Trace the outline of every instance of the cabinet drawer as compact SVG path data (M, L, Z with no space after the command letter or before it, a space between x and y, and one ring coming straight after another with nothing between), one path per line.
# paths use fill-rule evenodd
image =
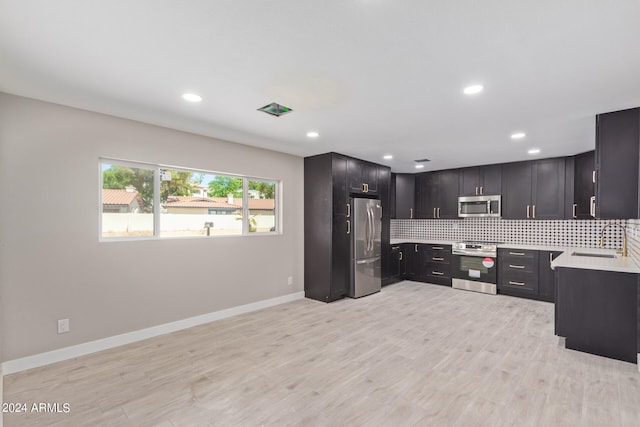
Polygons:
M538 267L538 263L530 260L526 260L510 259L505 260L499 259L499 270L501 274L507 275L511 273L528 273L530 274L537 273Z
M537 269L538 261L538 251L511 249L499 249L498 253L499 265L515 265L524 266L532 271Z
M451 261L451 256L452 256L450 251L436 250L427 250L425 254L425 258L426 262L445 263L449 264Z
M524 272L510 272L506 274L501 271L498 280L498 288L511 289L534 293L538 293L538 278L537 274Z
M447 263L437 262L427 262L424 268L424 272L426 276L444 277L451 278L451 265Z

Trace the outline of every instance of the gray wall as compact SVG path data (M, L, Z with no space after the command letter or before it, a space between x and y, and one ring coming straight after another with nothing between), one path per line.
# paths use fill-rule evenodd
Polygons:
M4 316L2 327L4 343L0 357L5 361L296 292L303 291L303 160L299 157L254 148L104 115L0 93L0 278ZM98 160L101 156L279 179L283 181L283 235L110 242L98 242L99 188ZM71 318L71 333L58 335L56 321L61 318ZM294 286L287 285L287 276L293 276Z

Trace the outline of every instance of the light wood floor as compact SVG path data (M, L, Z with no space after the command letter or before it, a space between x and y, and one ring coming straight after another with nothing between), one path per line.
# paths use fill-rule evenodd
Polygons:
M638 426L640 422L640 376L635 365L564 349L553 333L553 304L508 297L486 295L409 281L383 288L383 292L356 300L346 299L330 304L301 300L95 354L5 377L5 402L69 402L70 414L5 414L5 427L43 425L70 426L360 426Z

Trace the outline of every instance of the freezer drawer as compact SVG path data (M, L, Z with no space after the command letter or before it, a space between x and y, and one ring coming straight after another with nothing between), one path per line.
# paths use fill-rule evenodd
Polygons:
M349 296L355 298L357 298L377 292L381 291L381 257L375 257L366 259L354 260L352 268L353 276Z

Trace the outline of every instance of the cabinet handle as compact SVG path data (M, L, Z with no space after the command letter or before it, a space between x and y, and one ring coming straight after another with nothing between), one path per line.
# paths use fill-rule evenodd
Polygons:
M527 205L527 219L531 218L530 217L530 205Z
M536 217L535 208L536 210L536 205L532 205L532 216L534 220Z
M403 251L399 252L399 260L403 260L403 252L401 252Z
M437 211L437 218L440 218L440 209L438 206Z
M350 204L351 203L347 203L347 217L349 218L351 213Z
M551 251L549 254L549 263L551 264L553 261L553 254Z
M394 250L399 249L399 246L392 246L391 249Z
M577 216L576 212L577 206L577 205L575 202L572 206L572 217L575 219Z
M436 218L436 208L433 208L433 218Z
M369 188L368 183L364 185L366 185L366 192L368 193L369 192Z
M445 248L437 246L432 246L432 250L442 250Z
M432 257L432 260L435 261L443 261L446 259L442 257Z
M595 183L596 183L596 172L594 169L592 172L592 182Z
M511 265L510 263L509 267L511 268L518 269L524 269L525 267L526 266L518 265Z
M507 282L511 285L524 286L525 286L525 283L524 282L520 282L511 281Z
M414 250L417 254L418 250L418 244L415 244L414 246Z
M432 271L432 275L442 276L445 274L442 272L436 271Z
M509 255L520 256L525 256L525 253L519 252L509 252Z
M480 189L480 195L483 195L483 186L481 186Z
M350 220L347 220L347 234L350 234Z
M413 208L410 208L410 219L413 219L414 214L413 213Z
M596 198L595 196L591 196L590 199L590 215L593 217L597 216L596 215Z
M475 195L479 195L478 192L478 188L476 185L475 190Z

